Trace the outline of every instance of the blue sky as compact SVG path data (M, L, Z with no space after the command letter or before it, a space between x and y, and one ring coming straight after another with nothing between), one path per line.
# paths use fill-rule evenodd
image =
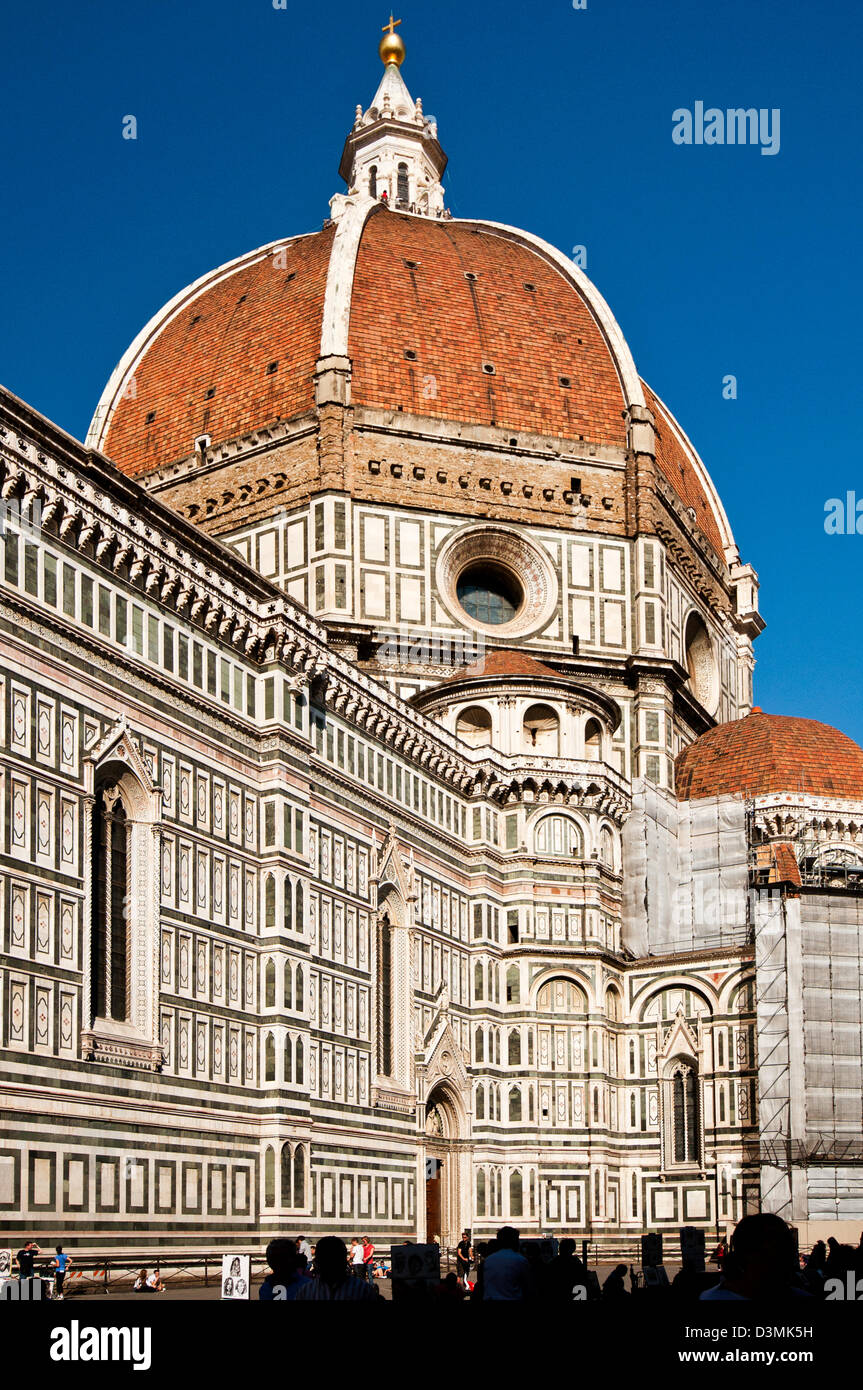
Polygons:
M409 53L403 71L410 90L439 121L451 211L524 226L565 250L587 247L587 270L613 308L642 374L675 411L713 474L743 554L759 571L767 630L757 642L756 701L768 710L823 718L863 741L863 659L858 602L863 536L826 536L824 501L863 488L859 446L861 147L859 55L863 26L858 5L798 0L591 0L578 12L569 0L535 3L406 2L397 11ZM381 74L376 49L386 5L254 0L144 0L138 4L19 2L5 13L4 93L0 113L6 196L0 227L0 262L4 270L0 381L80 438L112 367L146 319L182 286L215 265L273 238L313 229L326 217L343 142L357 102L368 104ZM708 106L781 109L780 153L764 157L757 147L674 145L671 112L701 100ZM122 139L122 120L136 115L138 140ZM722 379L737 376L738 399L723 400Z

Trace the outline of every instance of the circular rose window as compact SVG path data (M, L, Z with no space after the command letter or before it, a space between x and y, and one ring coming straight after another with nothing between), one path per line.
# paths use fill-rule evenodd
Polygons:
M437 558L437 592L455 621L494 635L523 635L543 627L554 614L557 602L557 582L550 560L516 532L501 527L471 526L458 531L446 541Z

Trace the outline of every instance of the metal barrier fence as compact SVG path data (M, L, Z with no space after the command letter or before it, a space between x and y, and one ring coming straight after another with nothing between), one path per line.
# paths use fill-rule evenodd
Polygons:
M89 1257L73 1256L73 1263L67 1271L64 1286L64 1294L100 1292L107 1293L113 1288L132 1286L142 1269L157 1270L166 1289L201 1282L205 1287L220 1280L223 1251L214 1252L174 1253L165 1252ZM250 1278L263 1277L269 1267L263 1253L231 1249L231 1255L246 1254L250 1259ZM36 1258L35 1273L53 1281L50 1258Z

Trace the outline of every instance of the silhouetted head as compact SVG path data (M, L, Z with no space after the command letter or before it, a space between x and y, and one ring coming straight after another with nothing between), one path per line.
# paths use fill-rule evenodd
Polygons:
M519 1235L515 1228L508 1226L501 1227L497 1234L497 1242L499 1248L509 1250L517 1250L519 1241Z
M325 1282L331 1284L341 1283L347 1276L347 1249L344 1242L340 1238L333 1236L325 1236L317 1242L315 1253L315 1266L318 1276Z
M781 1217L773 1213L762 1213L746 1216L737 1226L730 1241L730 1255L726 1277L737 1283L745 1283L750 1295L767 1294L778 1287L789 1285L796 1271L796 1249L793 1233Z
M63 1253L63 1249L62 1245L57 1245L55 1248L56 1254Z
M266 1261L275 1274L287 1272L296 1266L297 1258L296 1244L293 1240L286 1238L275 1238L269 1242L266 1251Z
M575 1241L570 1238L564 1238L559 1245L559 1253L565 1257L569 1257L573 1255L575 1251L576 1245Z

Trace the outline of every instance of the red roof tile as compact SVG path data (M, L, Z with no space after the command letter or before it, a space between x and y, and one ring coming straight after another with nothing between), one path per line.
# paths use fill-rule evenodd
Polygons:
M678 800L692 800L705 797L734 794L757 796L785 792L843 799L863 799L863 750L853 740L831 726L809 719L767 714L755 708L746 718L719 725L701 736L678 755L675 766L675 778Z
M527 677L540 676L561 679L560 673L522 652L515 650L505 650L488 653L476 664L459 670L440 684L476 678L501 677Z

